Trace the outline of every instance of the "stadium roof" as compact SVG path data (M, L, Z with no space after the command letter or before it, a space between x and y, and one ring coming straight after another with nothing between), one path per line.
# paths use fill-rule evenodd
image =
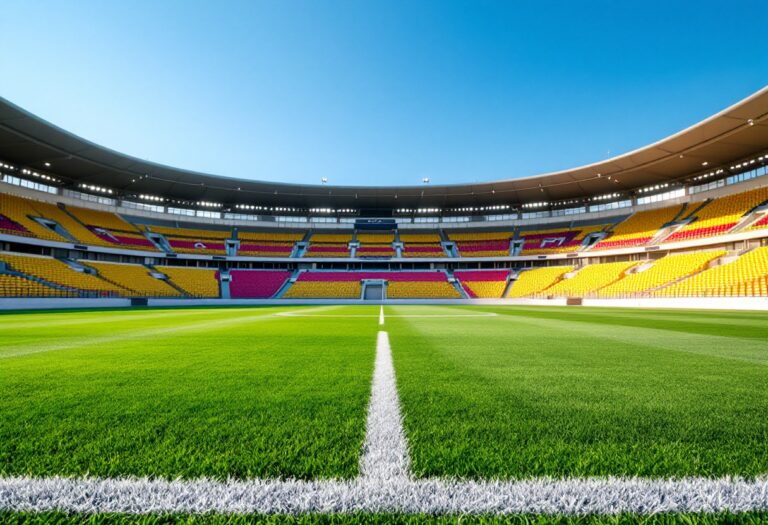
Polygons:
M151 194L182 202L213 202L228 205L242 204L304 208L350 208L370 212L407 208L451 208L467 206L518 205L530 202L579 200L615 192L626 192L650 185L686 179L695 174L768 151L768 86L719 113L663 140L604 161L563 171L515 179L466 184L387 187L304 185L247 180L189 171L146 161L97 145L50 124L0 97L0 159L28 168L47 172L65 180L65 184L76 187L83 183L106 187L126 195Z

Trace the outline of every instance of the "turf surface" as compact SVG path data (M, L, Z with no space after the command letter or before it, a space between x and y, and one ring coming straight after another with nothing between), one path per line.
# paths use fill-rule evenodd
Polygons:
M365 318L298 318L275 316L287 308L150 310L3 315L0 320L0 475L86 475L112 477L127 475L194 478L204 476L219 478L292 477L309 479L356 476L364 433L377 330L376 324Z
M761 313L690 312L577 308L533 308L513 307L481 308L389 306L387 319L414 473L418 476L452 476L466 478L504 478L598 476L604 475L662 477L738 475L752 477L768 473L768 315ZM456 314L461 313L495 312L497 317L406 317L410 314Z
M80 514L50 513L33 514L27 513L0 513L0 522L9 525L68 525L72 524L113 525L160 525L177 523L193 525L242 525L254 523L294 525L324 524L333 525L363 524L412 525L430 524L445 525L494 525L499 524L522 525L701 525L729 524L762 525L768 521L768 513L758 512L733 514L729 513L713 514L660 514L649 516L620 515L614 516L540 516L529 515L509 516L442 516L387 514L368 514L326 515L310 514L298 516L230 515L213 514L205 515L146 515L106 514L85 516Z

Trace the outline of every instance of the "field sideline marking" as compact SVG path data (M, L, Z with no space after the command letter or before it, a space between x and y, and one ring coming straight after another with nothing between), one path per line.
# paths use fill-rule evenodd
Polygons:
M383 303L380 307L379 320L379 325L382 326L385 324L385 318L384 316Z
M389 317L400 318L455 318L478 317L495 317L500 314L489 312L478 314L390 314ZM283 317L314 317L337 318L380 318L380 314L307 314L288 312L280 312L271 315Z
M388 333L379 330L365 438L360 464L361 477L347 481L253 480L245 481L185 480L72 478L40 478L16 477L0 478L0 510L38 512L53 510L90 513L105 512L145 514L152 513L258 513L281 514L371 512L495 514L528 513L565 515L678 512L707 512L768 510L768 478L745 480L738 478L686 478L675 480L633 478L537 479L514 481L468 481L444 479L412 479L407 441L403 427Z

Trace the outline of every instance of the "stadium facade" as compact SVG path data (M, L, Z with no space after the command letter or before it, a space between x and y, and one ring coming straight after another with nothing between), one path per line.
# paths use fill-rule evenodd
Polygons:
M478 184L389 187L351 187L271 183L197 173L151 163L112 151L76 137L0 98L0 307L13 309L57 306L247 302L427 301L680 306L768 308L768 88L764 89L706 120L661 141L605 161L560 172Z

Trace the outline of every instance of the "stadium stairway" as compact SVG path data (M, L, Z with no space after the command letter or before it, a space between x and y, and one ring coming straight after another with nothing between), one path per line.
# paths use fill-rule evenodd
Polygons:
M680 230L692 222L696 220L696 214L703 208L713 201L713 199L708 199L689 211L687 206L685 207L685 211L681 211L677 219L661 228L648 244L650 246L658 245L662 243L676 232Z
M285 282L276 293L273 297L273 299L279 299L283 298L283 296L298 278L298 277L301 272L302 271L297 269L292 272L292 274Z
M52 219L41 217L30 216L30 218L42 226L51 230L58 235L66 239L75 244L80 244L80 241L58 222ZM63 210L63 208L60 204L57 206Z
M462 299L470 299L470 297L459 280L454 275L452 270L445 270L449 284L450 282L460 295Z
M10 275L23 278L27 280L41 284L50 288L82 296L91 296L88 292L79 290L62 285L28 274L11 269L6 263L0 261L0 274Z
M730 229L728 233L732 233L744 230L768 216L768 201L766 201L755 207L742 217L742 218L734 227Z
M151 273L155 277L165 281L169 285L180 293L182 297L190 297L187 291L178 286L178 285L163 272L159 270L150 264L143 264ZM161 275L163 277L157 277Z

